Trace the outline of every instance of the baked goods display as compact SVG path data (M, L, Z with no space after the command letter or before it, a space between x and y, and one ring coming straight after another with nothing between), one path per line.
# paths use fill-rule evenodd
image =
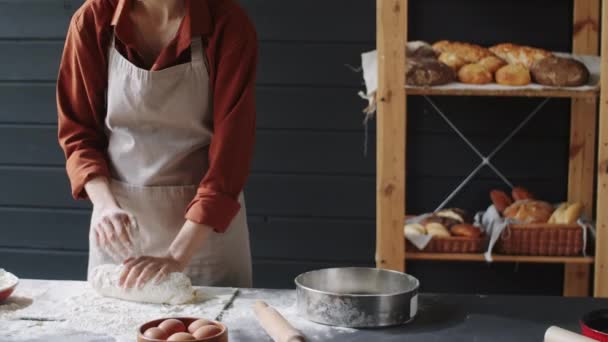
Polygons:
M474 238L478 238L483 235L480 228L472 225L470 222L471 219L465 211L461 209L454 208L452 209L445 209L437 212L427 217L418 223L405 224L404 231L406 235L430 235L439 238L461 237Z
M511 196L500 190L493 190L490 194L490 198L497 211L504 217L513 219L523 224L540 224L544 223L551 224L561 224L570 225L575 224L580 217L584 206L580 203L563 203L559 205L557 209L547 202L535 199L533 194L523 187L514 187L511 192Z
M531 69L532 75L535 82L544 85L562 87L574 87L583 85L588 83L590 75L588 70L583 63L571 58L563 58L554 56L539 60L532 64Z
M451 68L435 59L431 58L408 58L406 65L406 81L408 85L421 86L433 86L446 84L455 81L455 76L454 72Z
M485 85L493 83L509 87L524 86L534 83L546 86L557 87L576 87L588 84L590 77L590 72L585 64L573 58L567 58L559 57L548 51L539 48L509 43L503 43L488 48L465 42L442 40L431 45L422 41L414 41L407 44L406 54L408 59L407 68L407 84L413 86L435 86L442 85L457 81L461 83L475 85Z
M581 254L585 247L584 230L577 222L582 214L583 207L582 203L562 203L556 208L552 205L544 201L536 199L534 195L524 188L518 187L513 189L510 196L503 191L494 190L489 194L495 209L504 217L515 221L509 222L504 229L499 231L500 237L496 242L495 249L497 253L515 255L550 256L576 256Z

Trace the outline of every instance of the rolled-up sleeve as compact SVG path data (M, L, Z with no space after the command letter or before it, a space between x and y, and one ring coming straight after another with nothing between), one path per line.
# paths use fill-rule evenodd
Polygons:
M213 79L213 107L214 131L209 150L209 169L203 178L195 197L186 210L186 219L209 226L218 232L225 232L233 219L240 209L238 198L244 187L250 171L250 166L253 154L255 135L255 81L258 56L258 45L254 27L246 18L241 18L239 23L226 26L221 37L222 43L217 45Z
M58 130L59 143L65 154L67 171L73 196L77 199L83 199L87 197L83 187L90 180L99 176L109 176L109 171L106 155L107 139L103 131L104 96L107 79L106 62L100 50L99 40L96 35L95 26L83 27L80 16L75 16L72 20L68 32L60 67L57 84Z

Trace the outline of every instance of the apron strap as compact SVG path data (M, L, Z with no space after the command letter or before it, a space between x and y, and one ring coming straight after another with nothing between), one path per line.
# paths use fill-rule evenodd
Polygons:
M193 64L205 63L204 62L204 53L203 49L202 38L198 37L200 38L193 38L191 42L191 60Z

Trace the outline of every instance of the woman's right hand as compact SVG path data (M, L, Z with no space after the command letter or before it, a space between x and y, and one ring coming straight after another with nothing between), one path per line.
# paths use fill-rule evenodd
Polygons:
M114 259L115 262L120 263L129 258L134 256L134 247L132 234L136 226L135 218L128 212L115 205L99 208L99 212L93 226L98 246Z

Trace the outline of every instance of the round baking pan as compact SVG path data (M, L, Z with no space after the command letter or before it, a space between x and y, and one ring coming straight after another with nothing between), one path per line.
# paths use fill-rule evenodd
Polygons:
M599 310L593 311L583 316L580 323L583 335L602 342L608 342L608 309L603 309Z
M299 314L303 317L314 322L328 325L355 328L370 328L392 326L404 324L412 320L417 312L417 307L419 282L416 278L404 273L373 268L354 268L336 268L313 271L299 275L295 280L297 291L297 305Z

